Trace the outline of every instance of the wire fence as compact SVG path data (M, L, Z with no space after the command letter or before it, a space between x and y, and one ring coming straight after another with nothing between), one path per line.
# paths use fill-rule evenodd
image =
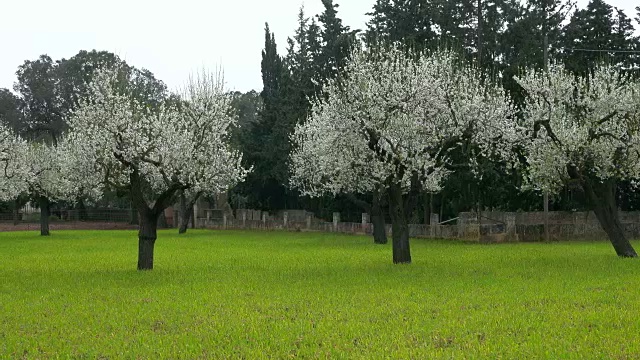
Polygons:
M485 213L480 217L472 213L461 213L457 220L431 224L409 224L409 235L415 238L458 239L481 242L530 241L544 241L545 237L544 225L540 223L542 218L542 213ZM367 217L360 214L361 222L352 221L355 215L345 221L342 216L336 214L331 221L317 217L312 213L301 210L290 210L272 214L255 210L236 210L234 215L225 213L221 210L210 210L206 209L201 212L205 216L195 217L195 228L224 229L305 231L345 233L346 234L372 234L373 228ZM101 230L99 229L137 229L137 213L129 209L97 209L75 210L53 209L49 218L51 230L73 229ZM572 213L550 212L549 232L551 240L602 240L608 237L592 213ZM26 213L5 211L0 213L0 231L36 230L40 228L40 212ZM620 212L620 219L625 233L631 238L640 238L640 212ZM167 210L159 222L159 227L177 227L177 214ZM392 227L387 221L386 230L388 234L392 234Z
M77 210L55 209L51 209L49 218L51 223L60 222L75 222L79 221L92 222L133 222L137 215L129 209L95 209ZM31 223L36 223L40 222L40 212L6 212L0 212L0 222Z
M127 222L114 222L100 221L96 222L90 221L63 221L59 222L51 222L48 228L52 231L63 230L134 230L138 229L137 225L133 225ZM0 222L0 232L21 231L40 231L40 224L32 222L20 222L16 223L10 222Z
M50 210L49 223L50 230L105 230L128 229L137 229L136 221L137 219L137 214L129 209L91 209L79 210L55 209ZM0 213L0 231L28 231L40 229L40 212L25 212L5 211Z

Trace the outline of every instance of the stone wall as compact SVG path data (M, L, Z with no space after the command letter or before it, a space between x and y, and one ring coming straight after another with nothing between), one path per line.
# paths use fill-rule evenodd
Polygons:
M544 212L481 212L480 216L476 213L463 213L459 214L458 224L475 225L480 227L480 236L505 233L507 241L544 241ZM549 211L549 230L550 240L597 240L606 239L607 236L593 212L559 212ZM640 238L640 212L624 212L620 211L619 215L623 228L629 238Z
M431 222L435 225L410 224L410 237L421 238L461 239L486 243L493 242L520 241L544 241L544 212L482 212L481 215L466 212L459 214L458 218L442 223L438 222L437 215ZM236 211L236 217L227 217L223 213L212 210L204 211L211 216L198 219L197 226L201 227L221 229L250 229L335 232L361 234L372 234L372 228L368 214L363 214L361 223L341 222L339 213L334 213L332 223L316 218L312 213L301 210L292 210L282 211L273 216L261 211L240 209ZM551 240L603 240L607 238L593 212L549 212L549 227ZM620 217L625 231L630 238L640 238L640 212L621 212ZM391 226L387 224L387 233L391 235Z

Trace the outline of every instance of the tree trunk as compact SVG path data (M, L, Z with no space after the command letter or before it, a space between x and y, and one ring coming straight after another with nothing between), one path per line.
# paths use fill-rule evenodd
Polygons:
M347 194L347 196L353 203L362 208L363 211L370 214L371 218L371 223L373 227L373 236L375 244L387 244L387 240L385 220L382 202L383 192L382 195L379 189L375 189L372 194L372 202L369 203L358 198L352 194Z
M139 223L139 217L138 212L135 207L133 203L134 202L131 202L130 211L130 219L129 224L134 225L138 225Z
M625 235L621 224L619 218L615 195L616 187L616 182L613 180L608 180L601 183L589 179L584 180L584 188L593 206L595 214L619 257L625 257L634 258L638 256L631 244Z
M44 196L40 196L38 199L40 210L40 228L41 236L50 236L49 227L49 199Z
M83 199L81 197L78 200L79 221L87 221L88 219L88 215L86 207Z
M187 209L186 213L181 212L181 214L179 220L180 224L179 225L179 234L183 234L187 232L187 230L191 216L190 212Z
M424 191L422 195L423 197L424 219L424 221L423 221L425 225L431 225L432 202L432 193L427 193L429 192Z
M386 232L386 227L385 220L384 211L381 204L379 191L375 190L373 194L372 204L371 209L371 220L373 228L373 235L375 244L385 244L388 242Z
M157 236L157 227L159 216L159 214L152 211L146 211L140 214L140 223L138 236L139 240L139 249L137 270L153 270L154 252L154 247Z
M406 264L411 263L410 247L409 240L409 229L405 211L405 205L403 199L402 190L400 184L395 184L390 186L388 190L390 215L392 220L392 238L393 260L393 264Z
M228 192L220 192L222 193L218 193L215 197L215 201L216 207L214 207L223 211L223 214L226 214L228 219L232 219L234 215L233 214L233 210L231 206L230 207Z
M140 225L138 235L139 241L138 264L137 266L138 270L152 270L154 258L154 247L157 236L157 230L159 217L170 204L174 203L175 195L177 191L183 190L179 183L174 183L167 189L156 197L153 207L149 208L148 204L144 197L142 183L143 181L137 168L133 167L130 173L130 194L133 205L138 209Z
M20 220L20 212L19 214L20 207L19 200L15 200L13 203L13 224L17 226Z
M445 200L445 193L444 189L441 193L440 198L440 203L439 218L441 222L442 222L444 218L443 216L444 212Z
M197 198L192 201L187 201L186 197L182 191L180 198L180 203L179 226L179 234L183 234L187 232L187 228L190 221L193 216L193 212L195 201L196 203Z
M434 195L431 191L431 193L429 193L429 212L430 214L434 213ZM436 224L431 224L431 216L429 219L429 225L438 225ZM442 218L439 218L440 221L442 221Z

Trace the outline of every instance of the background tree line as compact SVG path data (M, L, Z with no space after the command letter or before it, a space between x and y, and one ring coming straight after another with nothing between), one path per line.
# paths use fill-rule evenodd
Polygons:
M234 196L243 200L245 206L270 210L289 208L305 208L320 213L334 211L357 214L363 206L361 199L371 203L372 197L355 199L351 196L325 197L314 199L299 196L288 188L289 178L286 154L290 152L289 137L295 124L304 122L309 115L310 99L323 95L324 79L338 79L350 52L354 47L375 48L399 44L414 52L446 48L462 54L466 61L477 66L500 81L515 103L523 102L522 88L512 79L526 68L541 69L544 65L544 48L547 43L549 61L562 63L575 74L584 74L600 63L612 64L635 74L640 74L640 38L635 32L633 20L622 11L601 0L593 0L583 9L578 9L573 2L564 0L497 1L469 0L456 2L432 0L417 1L399 0L377 0L369 14L370 18L365 29L353 30L342 24L336 2L323 0L324 12L310 18L300 9L297 28L289 39L286 54L278 54L275 36L266 24L265 31L265 45L262 55L263 90L260 95L262 109L247 124L244 151L247 163L256 166L246 182L234 190ZM469 169L459 169L449 178L440 193L423 193L411 220L428 222L430 213L438 213L442 219L454 216L459 212L478 209L515 210L541 210L543 195L539 192L519 192L522 175L501 165L478 158L480 176L474 176ZM552 199L551 208L555 210L586 209L585 196L579 189L568 185L561 194ZM622 208L632 210L640 206L628 183L619 185L618 195ZM470 156L468 151L455 154L462 160ZM636 22L640 21L640 6L635 16Z
M312 99L325 96L323 89L328 80L339 79L353 47L376 48L399 44L414 52L446 48L462 54L465 61L480 67L500 81L515 103L523 102L522 88L511 78L525 67L541 69L544 65L544 47L548 43L550 61L562 63L575 74L584 74L601 62L613 64L633 73L640 73L640 38L636 35L633 20L629 15L601 0L591 0L585 9L578 9L571 1L551 0L467 0L454 2L439 0L378 0L368 14L370 18L365 29L354 30L342 23L337 3L332 0L321 0L325 9L318 15L307 14L300 8L297 27L287 41L286 54L279 54L274 35L266 23L261 65L263 88L260 92L235 93L232 104L239 116L238 126L232 132L233 142L244 155L244 166L254 168L245 181L232 189L229 199L232 206L274 211L289 208L304 208L322 216L334 211L355 214L378 200L375 195L308 198L291 189L288 160L291 149L290 136L296 124L304 122L309 115ZM82 51L68 59L54 60L45 55L19 65L14 92L0 88L0 118L17 133L29 140L55 143L65 129L64 119L87 92L86 86L95 68L120 66L131 96L145 100L151 108L169 96L165 84L147 70L129 66L112 53L100 51ZM429 213L439 213L444 219L460 212L482 208L505 210L538 210L542 205L540 192L519 192L522 175L505 166L477 158L480 176L474 176L471 169L459 169L448 179L439 193L422 193L413 214L412 222L428 221ZM553 210L584 209L585 197L579 189L568 186L560 195L552 199ZM620 183L617 195L623 208L630 210L640 208L640 202L628 183ZM460 151L453 155L467 161L473 151ZM640 6L632 17L640 22Z

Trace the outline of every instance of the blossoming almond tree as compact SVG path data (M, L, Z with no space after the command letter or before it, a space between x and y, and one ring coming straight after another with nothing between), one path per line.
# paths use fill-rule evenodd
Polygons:
M117 87L117 71L103 70L95 75L88 99L82 102L70 121L71 130L70 139L82 159L91 159L91 170L101 175L101 186L121 189L129 193L140 217L138 263L138 270L153 269L154 246L157 236L157 224L159 216L169 205L173 204L178 191L183 190L207 193L222 191L243 179L248 171L241 166L241 154L231 149L228 143L228 130L236 120L230 108L230 98L225 94L222 80L214 74L201 74L190 80L188 89L180 104L163 103L158 109L151 109L133 98L119 91Z
M326 87L327 98L315 101L310 117L304 124L298 125L292 138L295 148L291 156L292 172L292 185L311 196L325 193L371 192L383 188L388 195L392 225L393 263L407 263L411 261L407 212L421 189L436 191L450 171L448 153L463 142L476 144L481 153L487 153L494 147L488 146L494 141L514 138L513 127L505 126L511 114L511 105L498 85L484 86L480 72L472 68L460 66L452 53L442 52L431 55L421 54L418 60L397 49L392 49L387 52L374 54L358 51L353 53L344 78L329 83Z
M22 160L23 155L27 148L26 142L18 136L12 133L4 124L0 124L0 200L3 201L15 200L20 194L26 190L26 184L24 181L25 166Z
M524 126L519 132L525 152L528 165L527 178L529 185L554 193L560 190L564 184L572 182L582 187L590 201L597 218L608 236L617 254L622 257L637 257L636 253L625 235L619 219L616 201L616 181L626 179L634 180L640 178L640 82L611 67L596 68L588 77L576 77L559 65L551 65L547 74L539 71L529 70L516 80L526 91L524 114Z
M231 95L223 95L224 90L221 75L207 75L203 72L199 77L191 77L182 91L182 99L199 99L196 101L187 102L179 104L181 115L185 121L192 123L198 123L201 119L212 118L224 118L233 119L233 122L227 123L223 130L217 130L227 132L235 123L235 113L231 105L233 98ZM211 188L196 187L186 188L179 192L179 234L186 233L188 224L193 214L194 205L200 197L206 194L214 195L222 191L226 191L237 182L231 178L232 181L217 180L218 186Z
M22 181L26 184L26 190L33 200L37 200L40 208L40 231L42 236L49 236L49 226L50 204L52 200L74 200L73 194L77 193L77 188L69 179L66 175L67 171L68 159L64 151L62 151L63 144L59 140L57 145L50 145L39 143L32 143L27 146L26 150L22 152L23 156L21 162L24 169L22 177Z

